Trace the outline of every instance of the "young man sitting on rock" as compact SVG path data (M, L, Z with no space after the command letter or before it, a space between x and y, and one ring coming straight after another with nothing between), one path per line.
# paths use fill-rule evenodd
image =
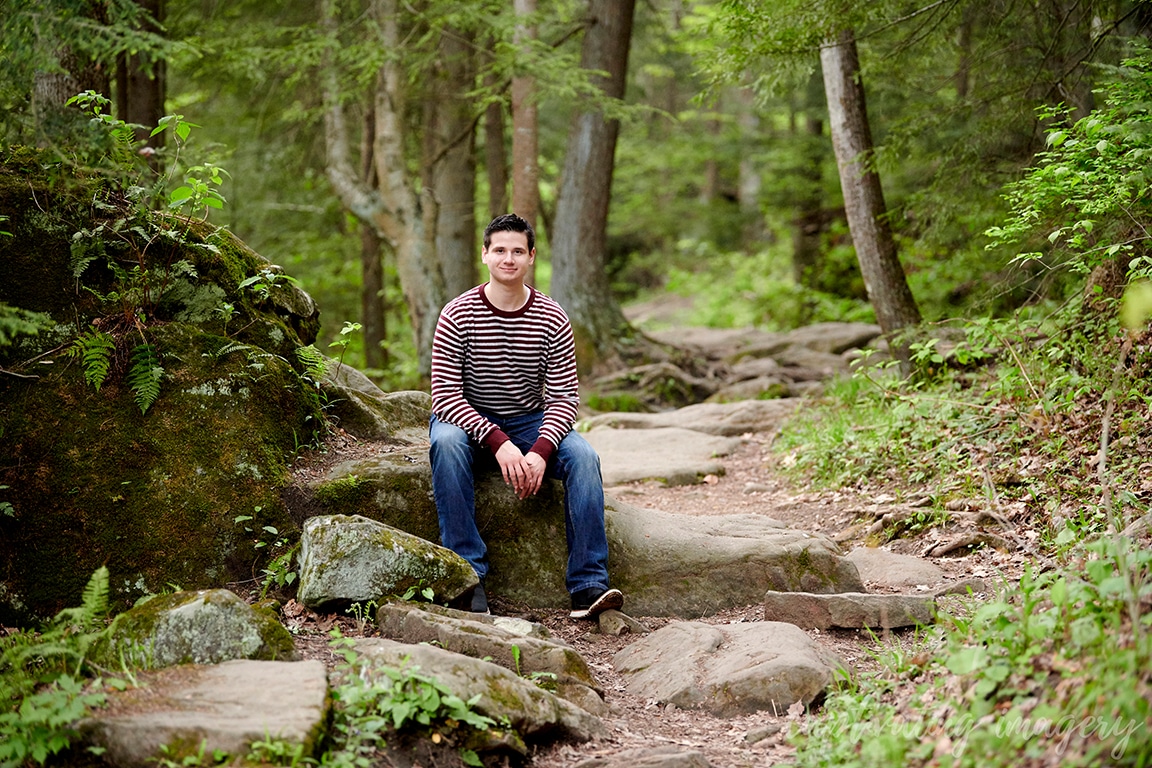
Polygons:
M484 585L488 570L487 550L475 520L474 467L478 451L491 451L504 478L522 500L539 492L546 473L563 481L568 557L566 583L572 602L571 618L589 618L623 605L623 593L609 587L603 492L599 458L592 447L572 428L577 415L578 387L573 331L561 305L524 282L535 257L534 231L527 221L513 213L496 217L485 229L482 256L491 280L462 294L443 308L435 332L432 355L432 416L430 422L432 480L442 544L470 562L481 582L453 606L487 614L488 604Z

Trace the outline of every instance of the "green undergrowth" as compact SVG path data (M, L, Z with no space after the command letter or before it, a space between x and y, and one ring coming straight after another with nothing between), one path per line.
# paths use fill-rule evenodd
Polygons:
M1147 766L1152 761L1152 616L1145 610L1152 595L1152 553L1129 538L1115 536L1076 546L1068 554L1069 568L1044 571L1028 569L1019 583L1008 586L999 598L960 613L941 616L938 626L910 651L890 651L882 656L882 672L844 685L826 699L822 712L791 733L799 766L1011 766Z
M950 500L971 500L1039 530L1049 543L1069 525L1084 533L1101 532L1114 511L1129 520L1149 510L1149 464L1152 460L1152 333L1125 331L1113 320L1064 309L1039 320L976 321L944 343L939 336L912 345L913 376L900 380L885 368L867 365L829 386L824 397L788 423L774 445L781 466L799 482L818 487L889 493L899 499L929 497L930 509L943 513Z

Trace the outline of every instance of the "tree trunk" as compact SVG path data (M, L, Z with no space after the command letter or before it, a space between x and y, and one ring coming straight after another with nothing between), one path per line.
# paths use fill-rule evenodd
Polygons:
M505 145L503 105L498 101L493 101L486 107L484 127L485 160L489 192L489 219L509 212L507 155ZM489 87L495 87L495 76L490 74L487 83Z
M330 184L346 209L364 223L374 227L377 234L395 254L397 270L407 306L418 357L418 371L425 379L431 375L431 342L440 310L446 301L444 282L434 243L435 223L431 196L423 200L410 177L404 153L408 133L404 120L406 75L396 57L388 57L378 70L373 102L375 128L372 143L376 189L364 184L353 169L347 129L341 104L337 77L329 64L323 79L325 117L326 171ZM373 0L372 11L380 26L380 43L384 51L400 51L398 0ZM321 0L321 19L332 37L330 44L337 46L333 0Z
M832 140L837 161L849 227L867 292L881 328L889 339L902 328L919 323L920 315L898 258L896 246L888 223L880 179L872 165L873 147L854 36L851 30L847 30L821 48L821 60Z
M373 225L361 222L359 226L361 246L361 321L364 338L365 366L370 369L384 369L388 363L386 290L383 263L383 245ZM365 111L361 135L361 181L365 188L376 188L375 166L372 150L373 138L375 131L375 114L369 107Z
M629 326L610 291L606 270L607 219L619 122L586 110L576 115L570 129L551 239L553 266L551 292L568 313L576 336L578 364L586 371L615 363L619 355L617 339ZM604 71L608 75L598 78L599 86L608 98L623 98L635 0L592 0L589 9L590 24L583 39L581 68Z
M743 225L741 246L746 250L753 250L765 236L764 220L760 210L760 199L763 186L759 163L753 159L753 153L744 153L739 163L737 195ZM749 87L741 87L738 93L739 122L743 140L752 146L760 132L760 119L756 108L754 91Z
M154 148L163 147L165 131L150 137L151 131L164 115L164 104L166 93L166 62L162 59L150 60L139 55L122 55L117 62L116 93L117 114L123 121L141 126L135 129L136 139ZM161 34L163 29L165 10L164 0L135 0L151 19L148 31Z
M474 151L474 118L471 101L465 95L473 85L476 73L473 49L458 32L449 29L442 33L440 41L440 64L434 76L435 87L427 100L437 115L425 124L425 133L430 139L431 157L426 161L431 168L431 192L436 202L435 240L437 256L443 273L445 294L450 299L478 284L475 206L476 161Z
M799 134L801 148L800 179L796 186L795 195L796 204L792 243L793 247L793 279L799 285L808 288L816 288L826 284L820 278L822 256L821 239L824 227L822 174L823 148L822 143L823 125L817 101L823 99L822 87L817 75L813 75L806 87L803 111L803 131L797 126L792 129Z
M512 176L512 211L536 228L539 208L538 119L534 77L524 73L518 67L518 73L512 78L511 91L513 135L512 142L513 171ZM537 9L536 0L514 0L514 8L517 19L515 42L522 47L537 37L537 30L532 19ZM533 264L527 280L530 284L535 284L535 265Z

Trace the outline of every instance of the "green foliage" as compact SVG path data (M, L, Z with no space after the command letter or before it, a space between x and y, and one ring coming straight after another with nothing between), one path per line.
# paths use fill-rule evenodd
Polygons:
M320 765L350 767L368 764L372 757L395 733L412 733L428 737L435 743L457 744L462 760L471 765L480 765L476 753L462 745L470 732L488 730L496 724L492 719L476 712L474 707L480 696L467 701L462 700L434 679L420 674L418 667L408 666L400 669L383 666L372 667L370 676L359 669L366 664L352 648L352 640L341 637L338 630L333 630L332 649L342 657L343 683L333 691L334 707L331 742L320 760ZM366 680L371 676L383 682L371 683Z
M38 334L42 330L51 327L52 323L50 316L44 313L29 311L18 307L14 307L0 301L0 349L13 344L17 337L24 335L31 336Z
M98 392L107 377L112 364L116 345L113 337L106 332L93 328L79 335L69 349L69 355L79 359L83 368L86 383Z
M1003 597L978 606L970 615L943 616L941 633L925 642L918 655L928 660L911 668L897 666L895 657L887 657L884 672L828 697L822 716L809 719L805 732L794 734L798 765L898 765L1007 766L1056 763L1070 766L1145 765L1152 746L1152 734L1146 726L1152 713L1152 683L1146 671L1152 667L1152 631L1139 603L1152 589L1152 553L1138 549L1125 537L1103 538L1072 550L1064 567L1039 573L1027 570L1018 585L1008 585Z
M272 525L263 525L258 529L254 528L256 517L252 515L243 514L234 517L233 523L243 527L245 533L252 537L253 547L258 553L257 563L260 557L269 557L267 564L260 570L263 577L261 584L261 600L265 597L272 587L281 588L289 586L295 582L298 574L291 569L292 560L300 545L299 541L292 545L288 536ZM254 510L255 515L259 515L263 508L257 505ZM255 572L256 563L252 565Z
M104 620L108 607L108 570L102 567L93 574L83 592L81 605L60 612L41 633L21 632L0 639L0 768L14 768L32 763L43 765L53 756L68 748L76 736L73 725L91 708L105 703L104 680L85 678L93 670L88 660L89 651L105 633ZM122 686L118 681L109 681L109 685Z
M1152 219L1152 175L1148 171L1152 158L1152 51L1143 49L1112 72L1112 80L1104 90L1106 105L1069 125L1070 111L1052 108L1040 110L1040 120L1052 127L1047 134L1047 149L1038 156L1038 163L1023 179L1009 186L1006 197L1013 209L1005 225L988 229L994 245L1036 241L1042 234L1041 249L1020 254L1016 259L1029 260L1054 256L1063 266L1084 273L1111 259L1124 256L1132 276L1152 278L1152 257L1147 246L1150 236L1143 223Z
M127 375L127 382L133 392L135 401L142 413L146 413L159 396L161 383L164 373L164 369L160 364L155 347L150 344L141 344L134 349L130 368Z

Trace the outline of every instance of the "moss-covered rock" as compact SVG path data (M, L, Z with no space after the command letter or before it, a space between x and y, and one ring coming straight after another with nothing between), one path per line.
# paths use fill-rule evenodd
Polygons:
M181 592L152 598L116 617L107 640L96 651L96 655L114 664L123 658L138 667L155 668L184 664L213 664L236 659L291 660L296 656L293 639L270 608L251 606L229 590L216 589L193 592Z
M0 349L0 364L10 375L0 377L0 496L7 514L0 514L0 624L53 615L81 590L90 573L103 563L111 570L113 604L120 608L172 584L197 589L252 576L260 568L259 540L295 531L279 494L293 456L324 424L314 386L302 380L304 368L294 351L314 340L319 318L314 304L287 279L269 276L267 295L240 284L253 275L277 275L275 268L225 230L136 208L102 185L73 179L66 185L51 182L32 151L0 156L0 206L12 237L0 237L0 303L50 314L54 327ZM79 333L98 328L112 339L107 375L98 391L85 382L86 363L66 353ZM129 375L135 347L150 344L160 370L158 396L142 411Z
M389 596L402 595L409 589L431 588L441 599L451 600L478 583L474 570L463 558L449 550L393 527L358 516L331 515L310 518L305 524L301 539L299 588L297 598L301 604L318 611L344 607L354 603L383 603Z
M626 610L638 615L703 616L728 608L760 602L767 590L825 593L864 591L858 571L829 538L796 530L760 515L696 516L671 514L634 507L608 497L605 510L611 584L626 593ZM489 592L536 607L565 608L570 601L565 586L567 555L562 486L558 480L546 480L539 494L521 501L494 470L480 472L476 481L477 524L488 546L490 569L486 582ZM317 486L321 489L343 488L345 492L326 495L328 512L362 515L431 541L438 541L438 521L432 490L427 448L412 448L335 466Z

